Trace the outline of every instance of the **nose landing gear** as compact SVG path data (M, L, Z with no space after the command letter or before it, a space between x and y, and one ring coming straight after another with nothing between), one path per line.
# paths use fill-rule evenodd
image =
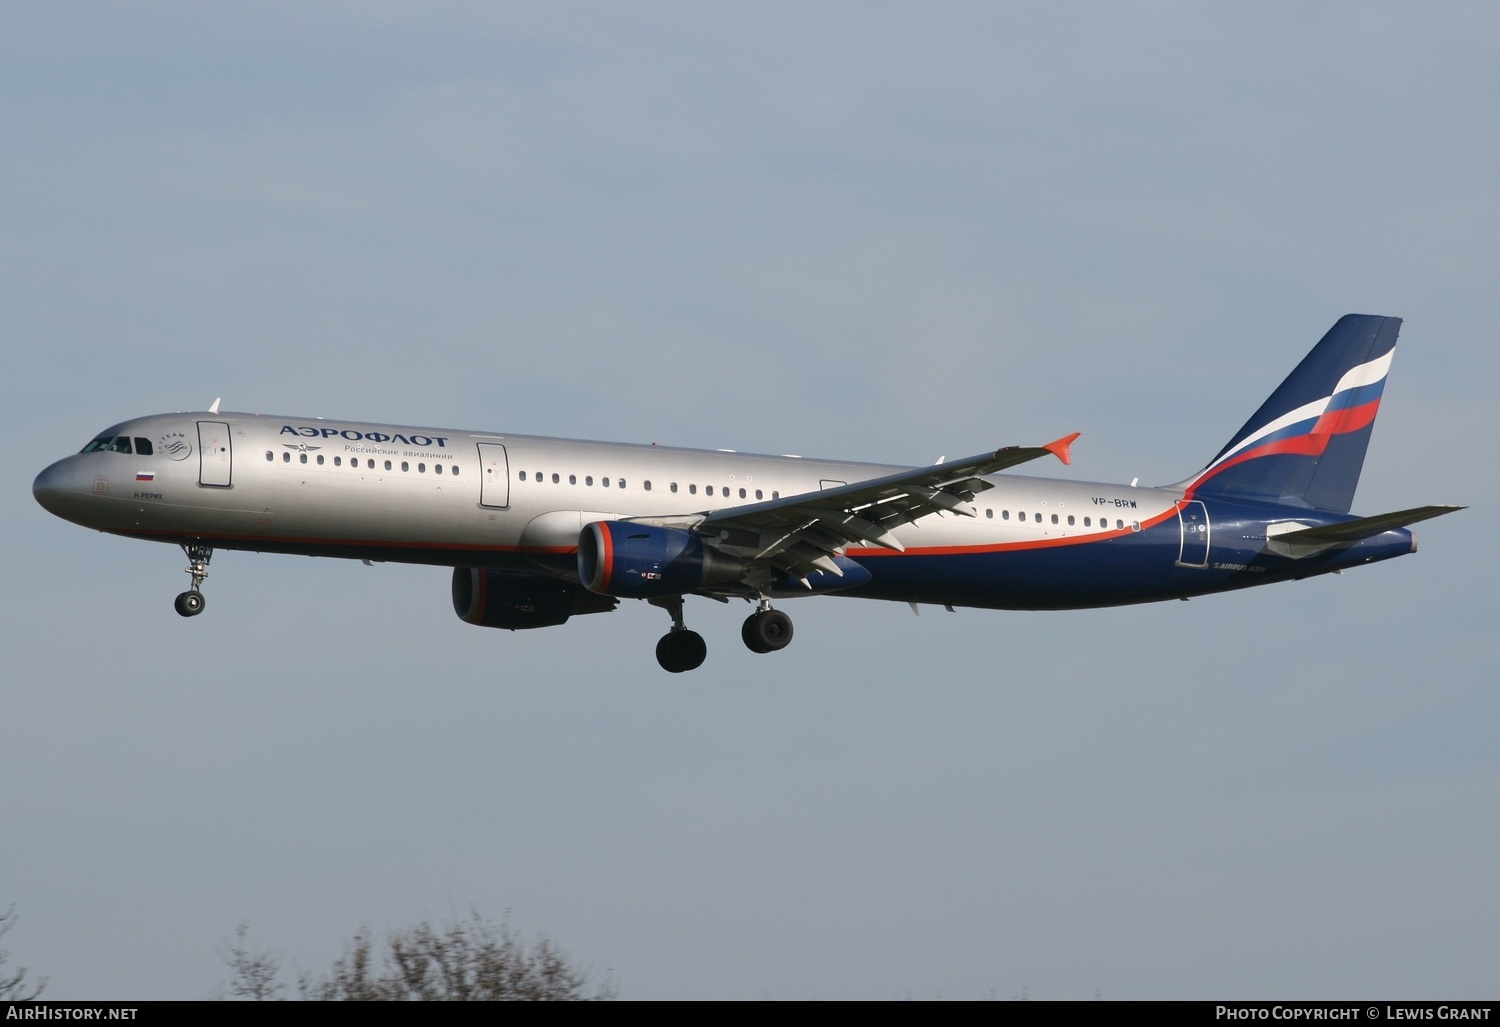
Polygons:
M747 648L756 653L766 653L778 651L786 647L793 638L793 626L790 617L783 612L771 608L768 601L762 600L761 607L746 620L742 627L742 639Z
M650 604L666 610L672 618L673 626L669 633L660 639L656 648L656 658L663 669L671 673L679 673L695 669L702 665L706 658L706 643L699 633L686 628L683 618L683 600L681 596L648 599Z
M202 612L207 602L201 591L202 584L208 575L208 565L213 553L212 547L199 544L182 544L182 548L189 561L189 565L184 571L191 576L191 589L176 596L174 603L175 612L184 617L193 617Z

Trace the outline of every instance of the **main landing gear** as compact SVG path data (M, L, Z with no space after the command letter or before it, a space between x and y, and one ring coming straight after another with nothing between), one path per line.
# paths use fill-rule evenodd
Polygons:
M743 641L747 648L756 653L766 653L778 651L786 647L793 638L793 626L790 617L783 612L772 609L768 600L763 599L759 609L744 621L741 632Z
M174 601L175 612L184 617L193 617L202 612L206 604L206 600L201 590L202 583L208 575L208 565L213 553L212 547L199 544L182 544L182 548L189 561L189 565L185 570L191 577L191 590L179 594Z
M666 610L672 618L674 627L657 643L656 656L661 667L671 673L680 673L698 668L706 659L707 645L700 634L685 627L683 617L683 596L651 598L650 604ZM766 653L778 651L786 647L793 638L793 626L789 615L771 608L769 600L762 598L759 608L743 624L741 633L743 642L754 653Z
M706 643L699 633L686 628L683 618L683 600L681 596L649 599L650 603L667 611L673 620L673 628L659 640L656 649L656 657L662 668L671 673L679 673L695 669L704 663L707 652Z

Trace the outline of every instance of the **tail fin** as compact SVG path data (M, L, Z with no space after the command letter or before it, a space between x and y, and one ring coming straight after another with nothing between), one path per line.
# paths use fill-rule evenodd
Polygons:
M1189 494L1235 497L1347 513L1351 506L1401 324L1400 318L1350 314L1342 317L1204 470L1182 485Z

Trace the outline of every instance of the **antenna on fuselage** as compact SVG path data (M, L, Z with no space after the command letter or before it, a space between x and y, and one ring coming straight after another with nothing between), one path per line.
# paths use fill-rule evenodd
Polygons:
M219 408L222 398L223 397L217 397L207 412L215 414L219 413Z

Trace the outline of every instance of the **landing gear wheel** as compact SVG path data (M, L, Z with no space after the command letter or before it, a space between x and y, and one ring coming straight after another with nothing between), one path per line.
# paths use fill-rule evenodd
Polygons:
M780 611L772 609L762 609L748 617L742 627L742 640L751 651L757 653L766 653L778 651L786 647L792 639L793 633L792 621L788 615Z
M184 617L193 617L202 612L206 604L205 596L199 591L194 590L180 593L174 601L174 606L178 614Z
M662 668L670 673L679 673L695 669L702 665L706 658L707 649L705 641L700 634L691 630L684 629L671 631L660 639L656 648L656 657Z
M208 566L213 554L212 547L195 542L182 544L181 547L189 560L189 566L185 569L191 580L191 590L179 594L174 601L174 607L177 613L183 617L192 617L202 613L207 601L200 590L208 574Z
M747 618L743 623L741 633L743 643L752 653L765 653L769 651L760 644L757 635L759 612Z

